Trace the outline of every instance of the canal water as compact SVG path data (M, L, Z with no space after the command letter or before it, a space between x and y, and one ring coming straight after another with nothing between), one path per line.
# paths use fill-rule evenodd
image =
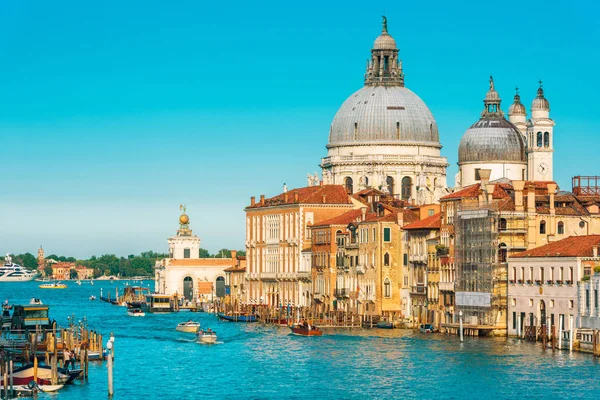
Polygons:
M13 304L23 304L35 297L50 305L50 316L63 326L68 324L67 317L74 313L77 320L86 317L90 328L98 330L107 338L112 331L115 336L115 399L193 399L204 398L245 399L363 399L367 398L440 399L522 399L600 398L600 388L596 380L600 372L598 361L588 354L542 351L540 346L512 339L491 338L487 339L467 338L461 345L456 337L426 334L405 330L325 329L323 337L311 338L292 336L287 328L224 322L209 314L184 312L165 315L148 315L142 318L127 317L126 309L88 298L93 294L99 299L100 288L114 292L118 286L120 293L127 282L96 281L93 286L86 282L79 286L71 281L67 290L44 290L38 288L38 282L16 283L0 283L0 301L7 299ZM67 386L58 395L43 394L40 399L107 399L107 364L97 363L90 366L89 382ZM175 325L190 318L218 332L220 344L204 345L194 342L193 334L176 332ZM143 286L154 285L146 280Z

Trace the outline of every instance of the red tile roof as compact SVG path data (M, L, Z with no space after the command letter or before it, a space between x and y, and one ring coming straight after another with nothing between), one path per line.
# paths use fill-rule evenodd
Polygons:
M247 207L248 209L265 207L282 205L286 204L352 204L352 203L343 185L322 185L318 186L314 186L294 189L290 190L286 193L282 193L274 197L265 200L264 205L257 201L254 206L251 205ZM325 196L325 203L323 201L323 196ZM296 193L299 198L296 200ZM287 201L286 200L287 193Z
M441 213L437 213L433 215L422 220L417 221L404 226L403 228L404 230L421 229L441 229Z
M343 214L315 224L313 227L318 227L333 225L342 225L346 226L352 222L354 222L358 219L361 219L362 212L361 209L354 209ZM375 215L375 213L368 212L366 216Z
M586 236L572 236L562 240L512 255L510 258L533 257L593 257L593 246L600 246L600 235L588 235Z

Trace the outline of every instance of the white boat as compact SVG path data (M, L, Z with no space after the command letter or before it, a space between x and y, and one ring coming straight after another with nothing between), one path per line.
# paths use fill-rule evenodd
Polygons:
M30 271L23 267L19 265L12 262L12 258L8 253L6 256L4 265L0 269L0 282L15 282L32 281L37 277L38 273L33 271Z
M69 287L65 284L58 282L54 282L52 283L39 285L39 288L44 289L65 289Z
M198 331L200 327L200 323L199 322L195 322L190 320L191 321L183 322L179 323L176 328L177 331L194 333L198 332Z
M77 280L76 283L77 285L81 285L81 281L79 280Z
M43 304L41 300L38 298L33 298L31 299L29 304L32 305L39 305Z
M145 316L145 313L139 308L129 308L127 312L128 315L134 317L141 317Z
M89 298L89 300L96 300L96 296L95 295L91 295Z
M205 331L199 331L197 335L197 338L200 343L213 344L217 342L217 337L216 332L213 331L209 329Z

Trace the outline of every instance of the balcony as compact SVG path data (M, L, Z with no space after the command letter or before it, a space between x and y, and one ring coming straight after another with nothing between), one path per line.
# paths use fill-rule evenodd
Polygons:
M359 264L355 267L357 275L358 274L364 274L366 271L366 266L362 264Z
M359 242L347 242L345 246L346 249L358 249L359 244L357 243Z
M454 290L454 282L439 282L439 289L440 291L453 292Z
M323 302L325 295L322 293L314 293L313 296L314 300L317 301Z
M312 275L310 271L300 271L296 273L297 279L303 281L309 281L312 279Z
M334 294L335 297L338 298L345 298L349 297L349 290L344 288L345 289L335 289Z
M419 263L426 263L427 261L427 255L425 254L409 254L409 261L414 263L418 262Z
M375 300L375 296L373 292L364 293L361 291L359 296L358 297L360 301L365 302L374 302Z

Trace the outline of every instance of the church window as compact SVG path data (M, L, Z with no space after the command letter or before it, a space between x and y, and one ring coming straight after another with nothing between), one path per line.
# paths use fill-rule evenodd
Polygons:
M346 177L344 181L344 185L348 194L353 194L353 181L351 177Z
M541 221L540 223L539 232L541 234L546 234L546 223L545 221Z
M544 132L544 147L546 148L550 147L550 141L549 132Z
M475 168L474 173L474 178L477 182L478 181L481 179L480 176L480 170L482 169L478 168Z
M402 200L408 200L412 195L412 180L411 178L407 176L402 179L402 190L401 192Z
M542 132L538 132L537 135L537 147L542 147L542 136L543 138Z
M507 229L507 220L505 218L501 218L499 219L499 223L498 230L501 231L506 231Z
M391 283L389 279L387 277L384 282L384 295L386 298L390 298L391 296Z
M389 253L386 252L384 255L384 266L390 266L390 257Z
M356 121L354 124L354 139L357 140L358 138L358 124Z
M388 191L390 195L393 195L394 193L394 180L391 176L387 176L386 181Z
M396 138L399 139L400 139L400 124L398 121L396 124Z
M184 249L184 258L190 258L190 250L191 249L188 248Z
M560 234L564 234L564 224L561 220L560 222L559 220L557 228L557 233Z

